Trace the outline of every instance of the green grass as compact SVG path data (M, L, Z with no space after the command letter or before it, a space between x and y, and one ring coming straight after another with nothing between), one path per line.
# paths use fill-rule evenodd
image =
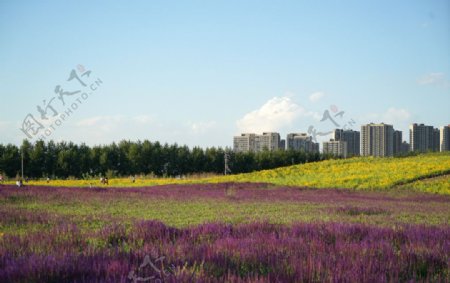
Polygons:
M0 214L6 212L10 216L0 220L0 232L21 234L27 230L32 231L50 229L53 224L63 222L75 223L80 229L97 230L111 223L120 223L131 224L134 220L150 219L159 220L171 226L186 227L208 222L221 222L233 224L267 221L271 223L286 224L301 222L341 222L362 223L385 226L395 225L400 223L438 225L449 225L450 219L448 202L437 201L434 199L425 201L413 199L427 194L411 192L395 194L391 192L347 192L338 199L326 193L321 197L314 197L315 192L310 190L303 192L292 189L292 195L305 195L297 200L281 199L246 199L203 197L188 199L176 197L156 197L151 194L143 196L138 194L118 193L113 188L107 193L91 193L86 189L89 196L74 194L68 198L58 194L50 198L44 194L22 196L19 190L15 196L0 199ZM349 207L356 210L369 208L382 209L382 213L339 213L341 207ZM21 215L32 215L32 219L17 217ZM263 190L279 190L277 187Z

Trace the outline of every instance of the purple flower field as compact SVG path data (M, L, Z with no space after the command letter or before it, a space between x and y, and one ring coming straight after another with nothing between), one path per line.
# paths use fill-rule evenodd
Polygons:
M419 282L449 282L450 254L449 197L415 193L356 192L349 190L318 190L274 187L266 184L207 184L203 185L174 185L146 188L77 188L35 187L19 190L12 186L0 186L0 282ZM232 215L227 221L223 220L226 215Z

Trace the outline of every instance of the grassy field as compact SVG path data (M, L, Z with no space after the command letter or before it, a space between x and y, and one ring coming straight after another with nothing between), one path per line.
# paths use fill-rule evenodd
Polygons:
M342 188L370 190L380 189L384 190L404 185L403 188L410 188L414 190L444 194L450 194L450 182L445 178L430 182L414 182L425 178L450 174L450 152L443 153L433 153L403 158L385 158L361 157L349 159L330 160L286 167L243 174L202 178L184 179L167 178L161 179L155 179L137 178L134 184L129 178L115 179L110 180L109 185L117 187L136 187L175 184L213 183L230 182L261 182L279 185L318 188ZM86 187L99 185L99 180L52 180L48 185L46 181L32 181L28 183L34 185L53 186Z
M78 226L96 229L110 221L129 223L141 219L160 220L168 225L180 228L207 222L222 222L232 224L259 222L266 222L281 224L289 224L297 222L346 222L368 224L380 226L391 226L399 224L412 224L445 225L450 224L450 211L448 204L449 197L417 193L354 192L347 190L326 189L322 190L312 190L252 183L222 183L218 184L188 185L170 185L145 188L91 188L33 187L18 192L13 186L6 187L0 193L0 210L5 214L12 211L25 211L37 215L44 214L72 218ZM6 232L27 231L31 226L17 226L11 221L12 225L1 225L1 231ZM342 209L362 209L362 213L348 214ZM108 219L105 223L96 221L96 219ZM37 226L38 230L46 227ZM370 213L372 210L380 213ZM369 212L365 213L366 208Z
M165 282L291 282L295 281L322 282L350 279L360 282L424 281L445 282L449 274L450 196L404 191L358 191L343 189L306 189L259 183L218 183L220 184L171 185L142 188L110 188L28 187L20 190L11 185L0 187L0 282L134 282L127 277L131 271L143 274L139 267L149 254L153 262L162 257L174 267L164 276L151 269L146 271L148 275L164 277Z
M326 161L245 174L192 179L137 179L134 184L128 179L112 179L109 186L100 185L97 180L34 181L19 189L12 184L0 186L0 282L139 282L139 278L152 278L150 282L251 282L447 282L450 278L450 174L450 153L400 158L359 158Z

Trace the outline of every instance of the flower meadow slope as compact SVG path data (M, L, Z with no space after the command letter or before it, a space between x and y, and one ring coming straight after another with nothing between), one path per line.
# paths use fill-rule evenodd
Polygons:
M219 183L198 185L171 185L141 188L106 188L28 187L20 190L12 186L0 186L0 282L140 282L147 277L164 282L448 282L450 274L450 196L403 191L357 191L341 189L324 189L318 190L290 187L281 187L260 183Z
M327 188L331 187L338 188L365 189L384 189L391 188L395 186L413 182L420 179L447 174L450 174L450 153L440 153L436 154L427 154L404 158L377 158L371 157L334 160L328 160L320 162L310 163L299 165L232 176L229 179L233 181L251 181L266 182L281 185L302 186L318 188ZM445 194L450 194L450 184L444 181L445 186L437 192Z
M362 157L347 159L329 160L249 173L243 174L202 178L138 178L133 183L130 178L114 179L110 180L109 185L117 187L136 187L175 184L215 183L228 182L261 182L281 185L322 188L377 189L387 189L400 186L410 189L441 194L450 194L450 182L441 179L424 187L419 184L410 186L409 184L425 178L450 174L450 152L433 153L401 158L384 158ZM55 180L48 184L44 181L33 181L28 184L35 185L44 185L78 187L82 186L86 187L99 185L98 180Z

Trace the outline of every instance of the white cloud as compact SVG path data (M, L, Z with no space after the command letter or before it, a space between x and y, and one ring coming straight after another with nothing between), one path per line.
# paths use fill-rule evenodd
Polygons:
M309 97L309 100L312 102L316 102L321 99L321 98L325 96L325 93L321 92L316 92L312 93Z
M147 115L142 115L134 116L130 117L122 115L114 115L112 116L96 116L84 119L81 120L75 123L76 126L83 127L105 126L110 125L114 125L126 123L127 125L144 124L151 124L155 121L154 117Z
M115 116L97 116L84 119L80 120L74 124L78 127L87 128L95 128L100 129L104 131L108 131L111 130L116 126L131 119L121 115L117 115Z
M123 139L129 139L133 140L144 139L157 140L157 136L160 131L160 126L152 116L144 115L129 116L123 115L113 115L109 116L96 116L83 119L67 125L55 134L63 136L67 139L85 141L89 143L109 143L113 141L119 141Z
M0 121L0 131L6 130L11 124L10 122L6 121Z
M112 132L119 127L121 118L112 116L99 116L83 119L75 123L75 125L78 129L77 130L77 135L84 137L90 137L90 139L98 141L100 140L108 134Z
M437 72L433 73L430 73L423 76L417 80L417 83L420 85L429 85L442 86L446 87L450 86L450 82L445 78L445 74L441 72Z
M409 121L411 118L411 113L405 109L401 109L393 108L394 107L390 108L382 115L382 119L388 123L392 123Z
M144 124L150 124L156 122L155 117L148 115L138 115L140 116L135 116L130 119L132 120L139 123Z
M291 98L295 97L295 93L293 91L289 90L286 91L284 96L287 97Z
M215 127L217 123L214 121L209 121L207 122L194 122L196 123L190 122L189 124L191 131L196 134L202 134L214 128L216 128Z
M313 116L313 113L304 111L304 108L297 104L288 96L282 97L273 97L258 109L246 114L243 118L239 119L236 124L239 132L253 132L274 131L278 131L283 128L292 124L297 117L302 116Z
M408 110L399 108L391 107L386 111L382 113L371 113L365 116L363 120L367 122L381 123L382 122L390 124L394 124L408 122L412 119L412 115L411 114Z
M80 119L68 120L66 121L49 135L46 140L63 141L72 141L76 143L84 142L90 145L107 144L124 140L130 140L134 141L146 139L152 141L157 141L171 144L175 143L184 144L191 146L223 146L228 145L227 138L232 135L232 128L229 128L227 134L225 127L219 127L217 121L194 121L190 122L182 121L163 121L152 115L100 115ZM0 143L19 143L26 137L20 130L21 122L16 122L0 121Z
M24 139L26 138L25 134L19 129L22 127L22 121L18 122L4 121L0 121L0 144L15 143L19 143Z
M425 29L431 26L431 23L429 22L424 22L420 25L421 27L421 28Z
M65 132L61 131L57 133L65 136L69 136L71 140L78 140L95 141L95 143L109 143L113 141L119 141L123 139L140 140L149 139L147 140L173 143L177 142L182 143L188 143L196 145L201 145L205 134L215 130L217 125L215 121L177 122L163 122L155 117L146 115L130 116L117 115L115 116L97 116L84 119L74 123L75 131ZM69 125L64 129L69 130Z

